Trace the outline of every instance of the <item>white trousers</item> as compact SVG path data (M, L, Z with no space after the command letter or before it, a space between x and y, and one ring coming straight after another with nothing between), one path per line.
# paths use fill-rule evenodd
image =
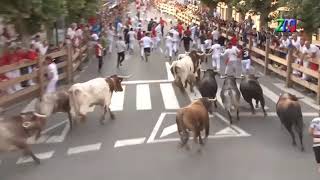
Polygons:
M172 45L166 45L165 54L166 57L169 53L169 57L172 57L173 52L173 48Z
M142 46L140 46L140 51L141 57L144 57L144 47Z
M242 73L248 73L250 69L251 65L251 59L245 59L247 60L243 60L241 61L242 67Z
M213 68L215 68L219 71L221 66L220 62L221 58L219 55L216 55L212 56L212 64Z
M134 50L134 40L130 40L129 44L129 48L130 50Z
M309 78L311 77L306 74L304 73L303 72L302 79L307 80L311 79ZM308 68L309 68L309 62L307 61L303 61L303 67Z
M205 44L200 44L200 50L203 52L205 52Z
M177 50L178 46L178 42L174 41L172 45L173 49L173 53L174 51L176 53L178 49Z
M108 52L111 53L112 53L113 40L109 40L109 47Z
M53 80L50 80L48 84L46 89L46 93L54 93L56 90L56 85L58 80L57 80L51 79Z
M4 73L6 74L4 75L10 79L14 79L21 76L20 70L18 69L19 70L15 70L8 72ZM24 89L22 88L20 83L16 83L18 84L14 84L14 85L7 88L8 93L11 94L15 92Z
M230 69L233 73L234 76L235 74L236 76L238 62L236 61L229 61L227 65L226 64L225 74L228 75L232 75L232 74L228 74L230 73Z

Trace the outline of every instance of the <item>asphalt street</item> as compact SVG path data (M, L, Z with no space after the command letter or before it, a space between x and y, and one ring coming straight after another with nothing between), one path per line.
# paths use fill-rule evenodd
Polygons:
M272 179L291 180L319 180L313 155L311 139L305 127L304 138L306 152L300 152L299 147L293 147L288 133L282 128L278 118L275 113L275 106L280 93L288 91L300 96L304 95L299 88L289 90L284 88L284 81L273 75L260 77L259 81L262 85L265 95L268 115L265 119L259 108L256 115L251 115L249 105L241 99L240 121L231 126L227 123L226 114L222 108L220 102L214 114L210 119L210 137L201 152L196 151L200 148L191 141L188 142L192 146L190 151L178 148L179 141L175 123L175 113L178 108L188 105L194 99L199 97L199 93L182 92L173 84L167 66L168 62L163 53L164 48L152 53L149 62L142 61L139 54L139 47L136 45L134 55L126 54L126 59L120 68L116 69L116 54L108 55L104 58L103 70L101 74L97 72L98 64L96 59L91 59L75 82L83 82L99 76L103 77L114 74L134 75L123 83L124 93L115 93L112 102L112 108L115 112L116 120L108 120L105 125L100 125L99 121L102 111L98 106L93 113L88 113L88 121L84 124L78 124L70 133L67 124L63 122L68 118L65 114L57 114L51 117L47 129L40 142L32 145L33 151L43 159L40 165L36 165L25 158L21 158L21 152L0 154L0 180L86 180L90 179L95 180L105 179L116 180L125 180L129 179L140 180L187 179L216 180L268 180ZM306 128L312 118L317 116L317 106L314 102L314 97L306 97L301 102ZM24 103L10 112L17 112L25 108ZM159 16L156 11L148 12L148 17ZM210 60L208 64L203 64L201 68L211 68ZM252 71L261 74L257 64ZM218 83L221 88L222 80L217 77Z

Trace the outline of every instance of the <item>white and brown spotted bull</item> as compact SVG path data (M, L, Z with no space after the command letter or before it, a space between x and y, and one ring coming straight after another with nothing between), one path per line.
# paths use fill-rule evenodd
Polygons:
M71 115L73 120L79 120L82 122L84 122L86 118L86 114L93 111L95 106L100 106L103 108L104 112L99 123L103 124L104 122L106 113L109 111L110 116L111 120L116 118L110 109L111 100L113 92L119 92L124 91L120 83L125 79L132 76L123 76L113 75L106 78L96 78L86 82L82 83L78 83L71 86L68 92L70 100Z
M198 139L199 137L199 142L202 146L204 144L201 135L201 131L205 130L205 139L208 137L209 133L209 113L212 113L212 101L215 101L214 100L207 98L201 98L197 100L196 100L189 105L185 107L178 110L177 113L176 117L176 121L178 132L180 136L181 142L181 147L182 147L187 144L189 138L189 134L188 130L193 132L194 142L198 144Z
M221 89L220 96L224 107L227 112L230 122L231 125L233 123L231 114L232 110L234 110L235 108L237 115L237 120L239 120L239 115L240 97L241 95L239 90L237 86L236 79L240 79L233 76L227 76L221 78L224 79L223 85Z
M34 136L35 136L37 140L40 136L42 131L46 124L46 116L31 112L29 112L20 115L5 119L0 121L0 152L9 152L17 150L22 150L24 155L30 155L34 161L39 164L40 162L39 158L37 158L31 150L30 146L26 143L28 138Z
M300 140L301 147L301 151L304 151L303 138L303 118L301 108L299 101L300 98L297 97L289 93L285 93L281 95L280 95L279 99L276 105L276 111L279 118L283 126L287 129L290 134L292 138L292 144L296 147L296 143L294 131L297 133Z
M194 83L196 82L196 79L200 77L200 64L203 58L204 54L200 54L200 53L194 50L187 55L186 55L182 58L172 62L171 67L170 69L172 74L175 79L175 82L182 91L184 91L184 88L187 88L188 83L190 87L190 91L193 92Z
M256 109L258 106L259 102L260 102L262 109L264 113L264 116L267 116L267 114L265 110L265 100L263 95L263 91L258 80L259 76L255 76L254 74L248 74L250 75L245 75L241 81L240 86L240 90L242 95L246 102L248 102L251 108L252 114L255 114L255 110L252 102L253 98L256 102Z
M49 117L55 113L60 112L67 113L68 115L70 127L72 130L72 119L70 111L70 104L68 90L67 88L63 88L53 93L48 93L43 95L36 103L35 107L35 111L40 114L47 115L45 116Z

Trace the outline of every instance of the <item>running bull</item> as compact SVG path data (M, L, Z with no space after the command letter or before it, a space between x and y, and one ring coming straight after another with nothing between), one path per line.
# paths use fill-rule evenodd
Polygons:
M107 111L109 111L110 116L111 120L116 118L110 109L111 100L113 92L119 92L124 91L120 83L125 79L132 76L123 76L113 75L106 78L96 78L86 82L82 83L78 83L71 86L68 92L69 93L70 101L71 113L72 119L76 119L76 120L80 119L81 122L84 122L86 118L86 114L93 111L96 105L103 107L104 112L99 123L103 124L104 122Z
M46 124L46 117L47 116L31 112L27 112L20 115L16 116L6 119L0 121L0 152L8 152L18 150L22 150L24 155L30 155L34 161L38 164L40 163L40 159L35 156L30 147L27 143L27 139L35 135L37 140L40 136L42 131Z
M295 130L299 137L301 146L301 151L304 151L303 138L303 118L300 104L298 100L301 99L289 93L285 93L285 94L280 95L279 99L276 105L276 111L279 118L283 126L287 129L290 134L292 138L292 144L296 147L296 143L294 131Z
M209 116L208 112L212 114L212 109L211 107L214 100L206 98L201 98L197 100L196 100L189 105L185 107L178 110L177 113L176 117L176 121L178 132L180 136L181 142L181 147L182 147L187 144L189 138L189 134L188 130L193 132L194 138L194 142L198 144L198 139L199 137L199 142L202 146L203 145L203 141L201 135L201 131L205 130L205 137L206 139L209 135Z
M207 97L211 99L216 99L216 95L218 87L217 82L215 78L215 77L218 73L218 72L211 69L207 69L209 70L205 70L204 73L203 77L200 81L199 86L199 90L202 97ZM214 103L216 108L217 108L217 104L215 100Z
M186 88L189 83L190 88L190 91L193 92L193 87L196 80L196 78L200 77L200 62L204 55L205 54L201 54L196 51L193 51L181 59L174 61L173 62L170 69L175 79L175 81L182 91L184 91L183 87L184 88Z
M240 95L241 97L240 92L237 86L236 79L240 79L233 76L228 76L221 78L224 79L223 86L222 85L220 96L224 107L228 114L230 122L230 124L232 124L232 120L231 111L235 109L237 114L237 120L239 120L239 113Z
M267 114L264 107L265 107L265 100L263 95L263 91L258 81L258 79L259 77L252 74L250 74L244 76L240 84L240 90L242 95L245 100L245 101L249 103L252 111L252 114L255 114L255 110L252 102L253 98L256 102L256 109L258 106L259 102L260 102L262 109L264 113L264 116L267 116Z

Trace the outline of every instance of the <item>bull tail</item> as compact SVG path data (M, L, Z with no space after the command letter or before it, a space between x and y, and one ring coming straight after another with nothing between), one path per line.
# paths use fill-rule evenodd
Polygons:
M179 111L181 112L177 112L176 118L176 122L179 135L180 134L185 130L185 128L183 124L183 112Z
M209 135L210 124L209 123L209 119L208 117L207 121L204 122L205 128L205 137L206 139Z

